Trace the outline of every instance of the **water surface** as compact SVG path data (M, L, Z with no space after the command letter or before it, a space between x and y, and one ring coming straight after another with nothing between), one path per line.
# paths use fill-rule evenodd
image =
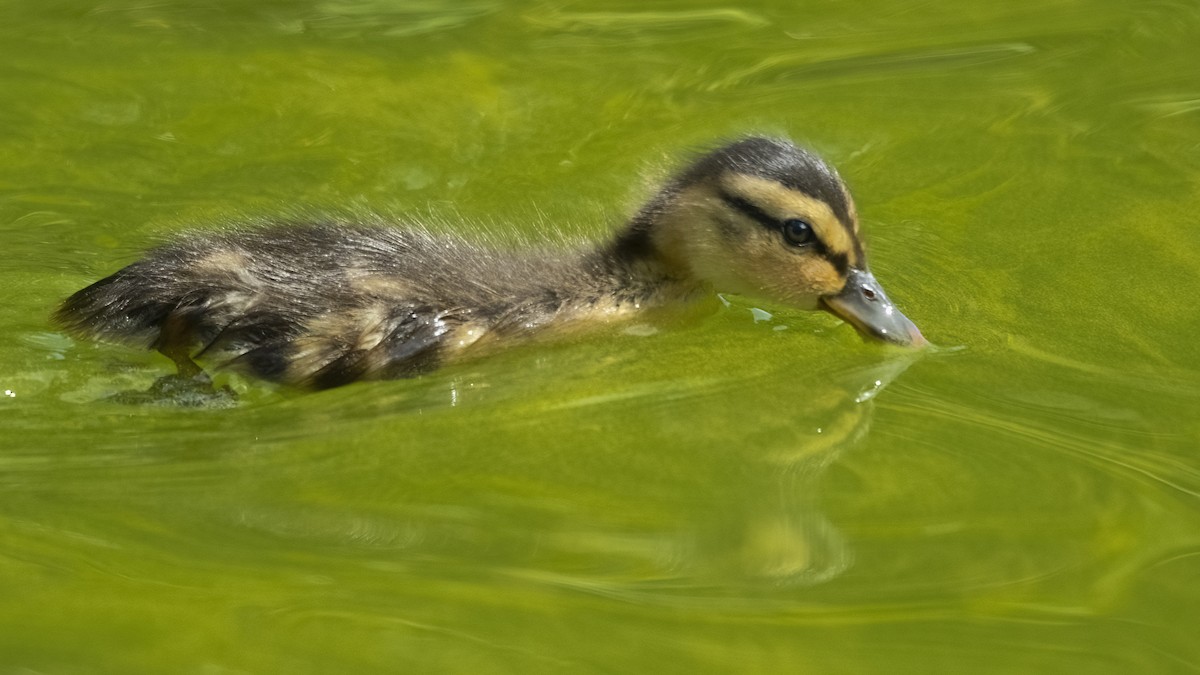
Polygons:
M1200 421L1199 297L1200 293L1200 11L1189 2L814 3L389 1L17 2L0 7L0 332L0 670L15 672L766 672L1193 672L1200 669ZM222 410L116 404L106 396L147 387L168 368L165 358L67 339L47 322L57 301L177 231L288 214L378 214L509 236L606 236L688 151L747 131L789 135L823 153L850 182L865 220L875 274L942 351L913 359L863 343L833 319L740 300L698 320L514 351L419 378L302 395L234 377L240 405Z

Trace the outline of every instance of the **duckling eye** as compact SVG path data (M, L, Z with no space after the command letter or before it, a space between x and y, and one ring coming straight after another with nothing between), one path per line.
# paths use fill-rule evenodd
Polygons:
M807 221L796 219L791 219L783 222L782 229L784 237L788 243L797 246L804 246L812 243L815 238L815 233L811 225Z

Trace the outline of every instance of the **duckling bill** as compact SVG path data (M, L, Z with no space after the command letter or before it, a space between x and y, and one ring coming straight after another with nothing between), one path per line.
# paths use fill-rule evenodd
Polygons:
M819 158L784 140L753 137L736 141L698 158L670 181L610 241L577 251L548 248L504 253L456 236L433 234L421 228L320 224L271 226L236 232L191 235L149 252L144 258L73 294L57 311L55 319L72 333L155 349L173 359L184 376L201 372L194 360L202 358L278 382L324 389L357 380L413 376L464 356L566 325L617 320L654 307L685 302L716 292L746 294L804 309L823 309L843 318L867 338L916 348L927 343L917 328L894 306L868 268L854 204L839 175Z

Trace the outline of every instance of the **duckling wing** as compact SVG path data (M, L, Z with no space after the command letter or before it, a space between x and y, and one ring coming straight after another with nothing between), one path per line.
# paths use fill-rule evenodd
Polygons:
M404 306L363 306L316 318L300 330L276 333L276 339L268 340L242 352L226 363L267 379L320 389L338 386L362 379L412 377L436 368L441 358L441 347L446 336L467 320L468 312L441 310L433 306L412 304Z

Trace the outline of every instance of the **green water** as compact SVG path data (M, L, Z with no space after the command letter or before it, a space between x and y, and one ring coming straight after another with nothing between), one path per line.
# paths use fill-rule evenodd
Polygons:
M641 3L353 0L11 1L0 6L0 669L2 673L608 672L1167 673L1200 671L1200 317L1200 9L1194 3L1109 1ZM832 318L764 306L774 317L756 322L748 298L694 322L512 351L425 377L303 395L236 378L237 408L196 410L105 402L115 392L143 389L168 370L165 358L70 340L47 323L56 302L176 231L280 214L417 214L452 229L601 236L646 197L654 180L690 149L748 131L787 134L823 153L851 183L867 228L876 276L942 352L910 360L860 341Z

